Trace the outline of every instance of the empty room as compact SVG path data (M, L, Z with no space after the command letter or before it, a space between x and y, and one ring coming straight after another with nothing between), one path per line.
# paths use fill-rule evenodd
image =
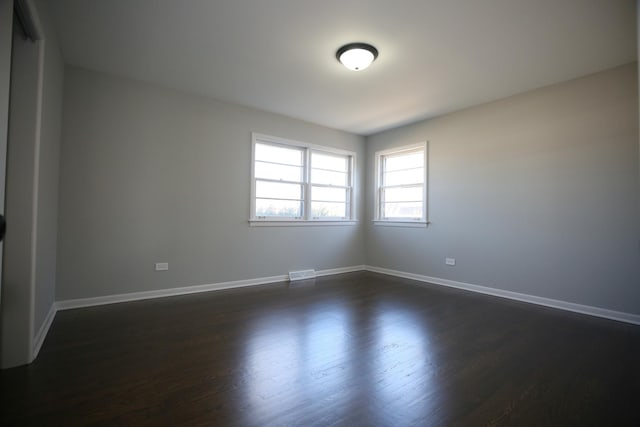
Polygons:
M640 422L640 177L638 30L639 4L634 0L340 0L0 0L0 424L4 426L147 425L286 426L639 426Z

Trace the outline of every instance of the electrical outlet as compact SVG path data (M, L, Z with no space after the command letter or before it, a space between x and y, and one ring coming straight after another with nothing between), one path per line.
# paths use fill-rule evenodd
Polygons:
M445 258L445 261L446 265L455 266L456 262L455 258Z
M155 271L165 271L169 269L169 265L167 262L163 262L161 263L155 263Z

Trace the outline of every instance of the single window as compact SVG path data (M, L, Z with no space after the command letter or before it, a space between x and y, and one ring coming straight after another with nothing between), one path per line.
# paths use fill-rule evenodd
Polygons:
M386 222L427 224L427 146L426 142L420 144L382 151L376 153L376 210L375 221Z
M355 159L354 153L257 134L253 134L253 149L251 223L264 223L277 222L281 225L289 223L303 223L342 222L354 220L353 198L353 167Z

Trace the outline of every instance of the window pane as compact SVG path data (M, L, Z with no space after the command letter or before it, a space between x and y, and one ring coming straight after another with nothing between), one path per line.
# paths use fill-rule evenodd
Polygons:
M312 153L312 157L311 164L312 168L317 168L330 170L344 172L348 171L348 156L334 156L323 154L316 153Z
M383 189L383 200L386 202L416 202L414 201L422 202L423 196L423 190L422 185L418 187L409 187L389 188Z
M267 163L256 161L255 166L255 177L258 178L289 181L296 182L302 182L302 174L303 168L299 166L289 166Z
M320 187L312 186L312 192L311 196L313 201L324 201L341 202L345 202L347 197L347 189L343 188Z
M402 202L398 203L383 203L383 218L410 218L415 219L422 218L422 202Z
M260 161L280 163L291 165L300 166L303 164L303 150L296 148L290 148L277 146L273 145L256 143L255 148L255 160Z
M400 171L386 172L384 173L383 182L383 186L403 185L412 184L419 184L424 182L424 168L416 168L418 169L398 170Z
M262 199L256 198L256 216L287 217L302 217L302 205L300 201L279 200L267 199Z
M311 174L311 182L314 184L335 185L342 186L347 186L347 180L348 174L343 172L337 172L321 170L316 169L312 169Z
M402 169L419 168L424 166L424 154L423 150L418 152L412 152L404 154L393 155L385 156L385 170L388 171L398 170Z
M300 200L302 199L302 185L273 182L256 181L256 197L261 198L287 199Z
M347 204L343 202L342 203L326 202L312 202L311 213L312 218L343 218L347 217L346 212Z
M252 177L254 188L254 198L250 204L256 208L250 215L252 219L259 220L295 219L301 221L323 218L336 219L346 219L351 212L352 180L352 162L355 157L353 153L344 152L327 147L312 146L257 134L252 134L254 161L252 167Z

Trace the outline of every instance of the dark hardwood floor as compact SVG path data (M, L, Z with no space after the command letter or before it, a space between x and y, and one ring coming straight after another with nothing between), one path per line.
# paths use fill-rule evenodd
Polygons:
M144 425L339 426L482 426L505 425L562 426L640 426L640 327L381 275L359 271L291 285L285 283L59 312L39 356L32 365L0 372L0 422L2 426Z

